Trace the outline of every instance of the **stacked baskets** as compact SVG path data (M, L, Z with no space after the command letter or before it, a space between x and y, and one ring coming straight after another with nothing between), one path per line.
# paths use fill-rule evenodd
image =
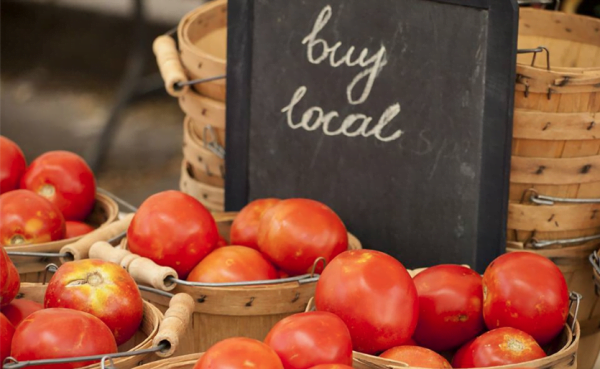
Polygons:
M198 8L184 16L177 29L178 43L178 50L173 39L169 36L161 36L155 40L153 48L167 91L173 96L178 97L181 109L185 112L183 148L184 157L180 185L182 191L198 199L211 211L224 211L224 185L225 167L224 163L225 131L225 81L222 77L226 75L226 45L227 1L219 0ZM198 80L216 78L216 79L199 83L186 84Z
M592 368L600 345L600 305L594 292L591 267L587 260L590 253L600 245L600 120L600 20L557 12L528 9L520 9L519 48L535 52L519 54L517 66L508 230L508 251L525 250L539 253L551 259L561 268L571 290L575 290L585 295L579 314L582 334L581 349L585 354L579 356L579 368Z

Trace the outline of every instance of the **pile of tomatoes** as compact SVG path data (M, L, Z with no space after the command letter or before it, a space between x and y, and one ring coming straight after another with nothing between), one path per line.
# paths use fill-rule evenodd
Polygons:
M132 277L119 265L99 260L84 260L65 263L57 271L48 284L45 293L43 304L23 298L13 300L20 290L19 274L4 250L0 247L0 368L4 359L9 355L20 361L79 357L117 353L117 347L131 339L137 331L143 319L143 302L138 288ZM94 361L81 361L62 365L61 368L76 368L94 363ZM57 368L57 365L45 365L38 368Z
M27 167L23 152L14 142L5 137L0 136L0 224L0 242L2 246L13 245L37 244L75 237L89 232L94 229L82 221L92 212L95 201L96 183L92 171L82 158L73 153L64 151L52 151L39 156Z
M263 199L252 202L239 213L233 222L230 235L230 247L219 235L215 220L199 201L186 194L176 191L166 191L149 197L140 207L133 219L127 232L128 246L133 253L149 258L161 266L173 267L180 277L194 282L219 283L267 280L310 273L317 259L322 258L328 262L348 248L348 234L342 221L330 208L316 201L305 199Z
M456 265L440 265L426 269L412 278L400 262L386 254L371 250L344 251L330 262L318 280L315 299L316 311L296 314L282 320L271 329L264 342L243 338L231 338L215 344L197 362L194 369L223 368L243 368L247 365L271 369L341 369L351 367L353 350L423 368L479 368L522 363L546 357L546 352L541 348L556 338L562 331L569 312L569 295L566 283L559 269L549 260L534 253L518 252L502 255L490 264L482 277L467 267Z

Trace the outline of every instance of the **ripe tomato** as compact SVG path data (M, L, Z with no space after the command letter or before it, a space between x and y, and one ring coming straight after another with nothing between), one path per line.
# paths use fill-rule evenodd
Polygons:
M569 291L565 280L559 268L548 259L538 254L526 252L512 252L503 255L494 260L488 267L483 275L484 303L484 308L483 312L486 325L490 329L501 327L512 327L523 331L531 335L541 345L545 345L560 333L567 319L569 308Z
M388 359L402 362L409 365L410 367L427 368L438 368L440 369L451 368L450 364L444 357L429 349L423 347L403 345L404 346L398 346L387 350L380 355L380 357Z
M492 330L481 335L461 348L454 357L452 364L454 368L464 368L487 367L514 364L521 363L541 358L546 357L546 354L533 337L524 332L517 329L507 327Z
M265 212L261 219L258 234L258 244L261 251L279 268L293 276L310 272L316 259L323 256L327 263L343 251L347 249L348 241L346 228L338 216L328 207L316 201L305 199L289 199L281 201Z
M11 344L15 330L14 326L11 323L4 315L0 313L0 369L2 368L3 361L6 357L10 356L11 352Z
M263 214L269 209L281 201L278 199L272 198L253 200L241 210L235 218L232 224L230 232L230 240L232 245L240 245L250 247L258 250L257 238L259 225Z
M226 239L219 235L219 237L216 245L215 248L218 248L228 246L229 244Z
M0 195L0 236L2 245L18 245L43 243L63 239L65 232L65 223L64 218L59 209L47 200L31 191L25 190L16 190Z
M277 272L271 263L259 252L253 249L242 246L227 246L216 249L203 259L189 274L187 280L192 281L210 283L240 282L247 281L265 280L277 278Z
M415 333L413 337L419 345L437 351L449 350L462 345L469 340L475 337L484 330L482 280L481 276L476 272L466 267L458 265L440 265L425 269L413 278L419 298L419 319Z
M26 161L22 151L16 143L3 136L0 136L0 194L17 189L21 178L26 169Z
M94 176L90 168L81 157L73 153L65 151L52 151L41 155L32 162L21 179L21 187L35 192L43 196L55 205L63 214L66 220L84 220L92 210L95 200L96 184Z
M344 252L331 261L325 269L317 283L315 301L317 310L332 312L340 317L346 324L350 331L354 349L362 353L372 354L400 345L412 337L418 320L418 301L416 289L411 277L401 263L389 255L373 250L354 250Z
M285 369L307 369L319 364L352 364L352 341L349 330L341 319L332 313L320 311L299 313L283 319L272 328L265 339L265 343L271 347L279 356Z
M83 311L91 314L102 320L114 334L117 346L127 342L136 332L142 320L143 312L143 304L140 292L133 278L122 268L117 264L94 259L86 259L63 264L52 277L47 287L44 302L45 308L68 308Z
M110 330L101 320L90 314L76 310L59 308L52 308L38 311L32 314L18 326L15 332L11 346L12 356L19 361L74 357L107 354L117 352L117 346ZM89 361L85 362L77 362L59 365L61 369L68 369L81 367L95 363L100 361ZM35 368L42 369L56 369L57 365L42 365Z
M168 266L176 270L180 278L186 278L190 271L207 255L215 248L219 236L215 221L210 213L199 201L188 195L178 191L166 191L151 196L143 202L133 219L127 234L129 247L132 252L151 259L159 265Z
M37 302L31 300L25 299L15 299L9 304L1 309L1 313L5 315L15 328L23 321L23 320L36 311L43 309L43 305Z
M353 369L352 367L347 365L341 364L320 364L322 365L318 365L311 368L309 369Z
M17 296L20 286L20 277L18 272L12 261L9 257L4 247L0 247L0 307L6 306Z
M76 237L82 236L95 230L94 228L87 224L83 222L77 221L65 221L66 228L65 239L68 239Z
M192 369L214 369L219 368L236 369L249 368L272 369L282 369L284 368L277 354L267 345L259 341L253 339L240 337L236 337L223 340L217 343L207 350L203 356L198 360Z

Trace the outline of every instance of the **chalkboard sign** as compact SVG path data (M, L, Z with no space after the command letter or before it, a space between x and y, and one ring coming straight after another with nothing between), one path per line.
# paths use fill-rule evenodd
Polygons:
M364 246L390 253L410 268L441 263L466 263L480 270L504 250L518 7L510 0L228 0L228 24L226 209L238 210L252 199L267 197L305 197L322 201L335 210Z

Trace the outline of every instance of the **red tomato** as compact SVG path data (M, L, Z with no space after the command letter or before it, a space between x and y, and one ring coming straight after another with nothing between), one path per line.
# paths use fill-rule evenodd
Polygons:
M72 238L82 236L95 230L93 227L83 222L77 221L65 221L66 228L65 239L69 239Z
M280 270L277 270L277 272L278 278L282 279L289 278L290 276L289 274L284 271Z
M143 202L133 219L127 234L129 247L132 252L151 259L159 265L168 266L176 270L180 278L186 278L192 269L207 255L215 248L219 237L215 221L210 213L199 201L188 195L178 191L165 191L152 196Z
M483 307L482 278L478 273L466 267L458 265L440 265L425 269L413 278L419 298L419 319L415 333L413 337L419 345L437 351L449 350L462 345L482 332L485 328L482 311Z
M387 350L379 356L383 358L402 362L412 367L425 368L438 368L440 369L451 368L450 364L444 357L429 349L422 347L405 345L401 345Z
M63 216L57 207L44 198L28 190L14 190L0 196L0 236L2 245L18 245L44 243L63 239L65 232L65 222Z
M45 308L67 308L83 311L99 318L108 326L114 335L117 345L127 342L136 332L142 320L143 314L143 304L140 292L134 280L120 265L95 259L86 259L63 264L52 277L47 287L44 302Z
M37 302L31 300L25 299L15 299L9 304L1 309L1 313L5 315L15 328L23 321L23 320L36 311L43 309L43 305Z
M37 360L108 354L117 352L117 346L110 330L101 320L88 313L70 309L54 308L37 311L32 314L16 328L11 347L11 355L19 361ZM100 361L89 361L60 364L35 366L38 369L66 369L83 367Z
M2 368L4 360L6 357L10 356L11 352L11 344L15 330L14 326L11 323L4 315L0 313L0 369Z
M485 333L468 343L459 350L455 356L452 363L453 367L458 368L488 367L521 363L541 358L546 357L546 354L536 341L528 334L517 329L507 327L495 329Z
M19 183L22 176L26 169L26 161L22 151L16 143L3 136L0 136L0 194L20 188L19 187Z
M259 252L253 249L242 246L227 246L216 249L203 259L189 274L187 280L191 281L209 283L218 283L250 281L276 279L277 275L276 271L272 264Z
M267 345L259 341L253 339L240 337L236 337L223 340L217 343L207 350L203 356L198 360L192 369L216 369L220 368L235 369L255 368L266 369L282 369L284 368L277 354Z
M226 239L219 235L219 237L217 243L215 247L218 248L228 246L229 244Z
M311 368L309 369L353 369L353 367L347 365L341 364L320 364L322 365L318 365Z
M316 201L305 199L288 199L280 202L265 212L260 221L258 237L258 244L261 251L279 268L293 276L310 272L316 259L323 256L328 262L348 248L348 241L346 228L338 216L328 207Z
M257 238L259 225L263 214L269 209L281 201L278 199L272 198L253 200L241 210L235 218L232 224L230 232L230 240L232 245L240 245L250 247L258 250Z
M352 364L352 342L349 330L341 319L332 313L319 311L295 314L283 319L272 328L265 339L265 343L271 347L279 356L285 369L307 369L319 364Z
M7 306L17 296L20 286L20 277L18 272L12 261L9 257L4 247L0 247L0 307Z
M569 312L569 291L565 280L559 268L548 259L535 253L523 252L512 252L503 255L494 260L485 271L483 278L484 300L484 319L488 328L509 327L519 329L531 335L541 345L547 344L562 331Z
M418 301L416 289L410 276L402 264L391 256L374 250L354 250L344 252L335 258L325 269L317 283L315 301L317 310L333 312L345 322L351 333L353 345L356 351L373 354L402 344L413 336L418 319Z
M21 188L26 188L43 196L55 205L63 214L66 220L84 220L92 210L95 201L96 185L94 175L84 159L73 153L65 151L51 151L40 156L32 162L21 179Z

